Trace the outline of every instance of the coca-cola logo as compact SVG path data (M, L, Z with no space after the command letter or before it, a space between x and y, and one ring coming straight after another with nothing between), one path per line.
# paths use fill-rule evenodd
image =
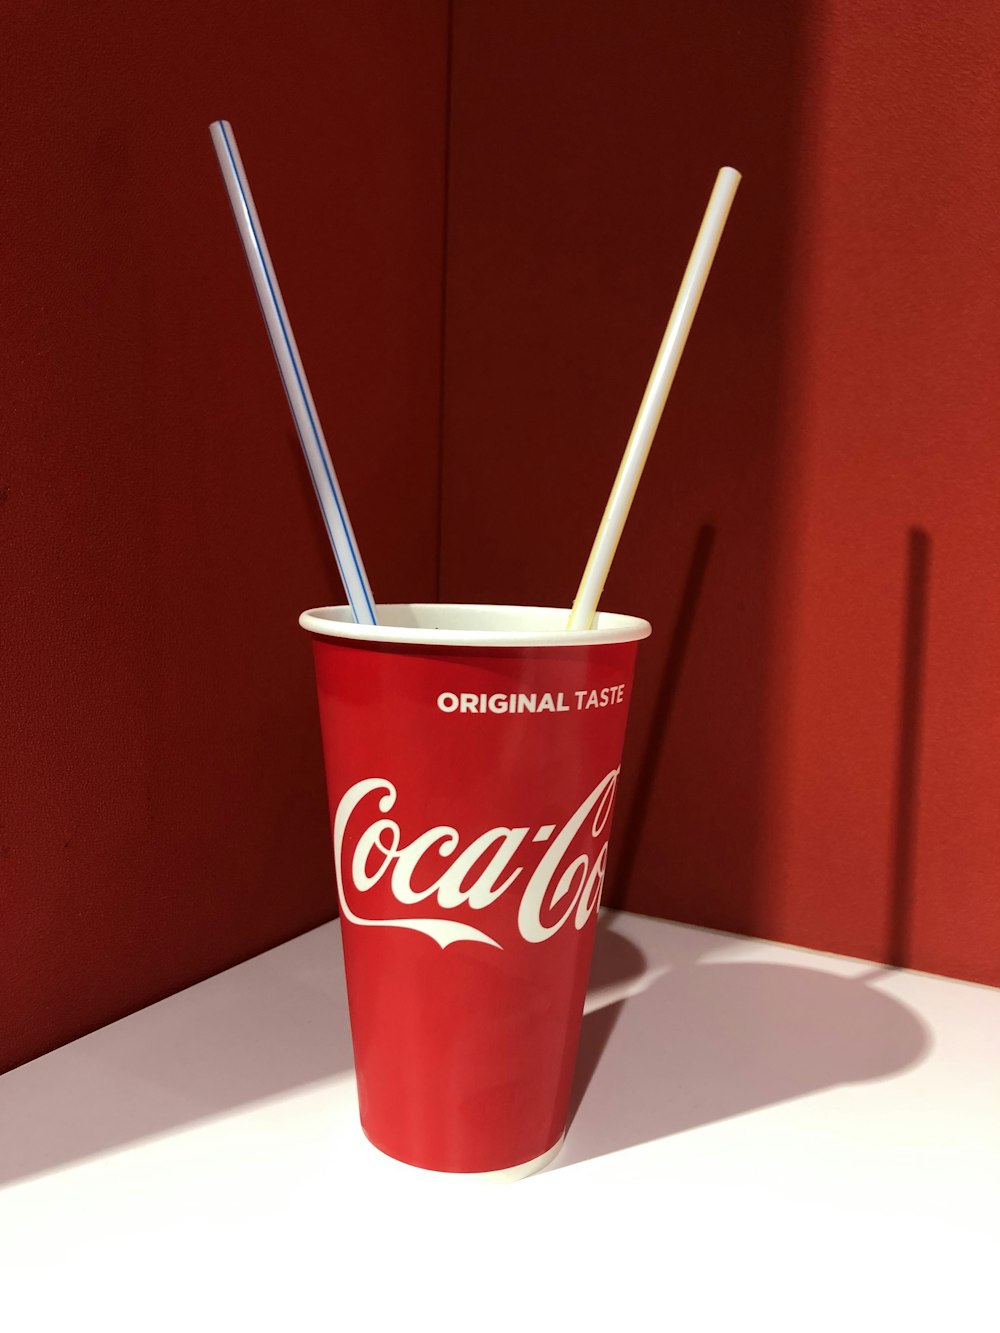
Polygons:
M334 814L333 839L339 898L343 915L356 926L411 929L432 938L443 948L462 940L503 947L488 931L449 914L462 907L486 915L502 896L518 891L517 929L526 943L541 943L571 924L579 931L598 907L606 870L610 818L620 769L615 769L601 780L561 825L491 827L466 841L455 827L439 824L405 839L401 824L390 814L396 810L397 788L388 778L374 777L357 782L343 795ZM364 896L376 890L388 893L401 907L423 907L422 914L371 917L363 911ZM530 874L525 863L535 859L526 854L533 843L546 846ZM345 865L345 844L352 849ZM439 914L425 914L432 904Z

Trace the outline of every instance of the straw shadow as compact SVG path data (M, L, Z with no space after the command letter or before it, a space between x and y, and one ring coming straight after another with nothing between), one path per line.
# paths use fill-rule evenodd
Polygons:
M657 767L669 727L716 538L716 528L705 523L699 528L694 544L660 680L641 755L636 766L635 791L619 842L621 850L614 880L619 889L610 891L608 901L611 906L617 905L622 891L631 883L636 857L639 851L653 793Z
M648 1142L842 1084L889 1077L917 1063L930 1048L930 1033L905 1004L865 985L866 978L844 978L814 966L695 960L691 958L672 967L661 967L645 978L634 973L625 983L632 993L615 1001L613 988L603 988L615 1012L602 1018L600 1009L589 1016L575 1115L559 1167Z
M0 1082L0 1187L28 1177L343 1073L352 1067L342 961L336 930L321 927L284 945L150 1007L137 1022L135 1014L6 1074Z
M571 1127L593 1078L622 1009L622 999L615 999L647 974L647 958L636 945L611 929L607 915L602 913L597 923L587 996L570 1099L567 1124Z
M909 961L909 928L913 894L919 775L919 756L925 659L931 540L927 532L918 527L911 527L908 536L906 594L903 633L893 846L890 880L890 917L886 950L886 961L893 966L907 966Z

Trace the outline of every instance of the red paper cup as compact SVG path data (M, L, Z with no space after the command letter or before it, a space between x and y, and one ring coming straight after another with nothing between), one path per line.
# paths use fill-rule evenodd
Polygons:
M381 1151L407 1164L442 1172L527 1175L556 1154L564 1134L637 645L651 630L645 620L601 613L591 631L566 632L568 611L547 608L415 604L379 607L379 627L357 625L346 607L311 610L299 618L313 639L361 1121L366 1136Z

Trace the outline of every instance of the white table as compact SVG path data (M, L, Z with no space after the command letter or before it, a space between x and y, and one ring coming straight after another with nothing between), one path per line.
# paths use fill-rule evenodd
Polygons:
M580 1103L564 1151L545 1172L513 1185L432 1176L397 1165L368 1147L357 1126L337 924L325 926L0 1078L0 1326L9 1333L86 1329L136 1330L542 1329L901 1329L996 1330L1000 1325L1000 991L622 914L602 918L581 1058Z

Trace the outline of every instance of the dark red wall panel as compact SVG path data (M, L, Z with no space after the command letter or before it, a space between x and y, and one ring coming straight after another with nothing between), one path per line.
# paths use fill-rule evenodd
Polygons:
M1000 33L991 4L828 4L454 3L446 275L443 271L449 6L443 2L164 6L37 4L7 15L0 72L4 120L0 284L0 511L4 756L0 777L0 1069L12 1065L309 927L334 911L310 657L295 614L340 594L214 162L206 126L219 115L234 123L378 597L433 596L440 531L443 594L456 599L570 601L717 167L728 160L746 175L604 602L650 616L657 636L642 648L618 831L615 901L648 912L1000 983L1000 751L997 725L1000 273L997 87ZM447 311L442 524L438 525L442 279Z
M607 590L605 607L648 615L657 632L640 654L612 900L639 911L1000 983L1000 771L996 677L1000 651L1000 389L999 24L995 6L979 3L755 5L729 0L687 5L458 0L454 25L447 311L442 593L455 599L571 601L717 168L730 162L746 175Z
M447 4L427 3L80 5L64 2L10 8L5 18L0 83L4 122L0 350L3 366L0 508L4 745L0 815L0 1070L317 924L335 911L309 646L295 622L299 610L341 596L210 145L208 122L223 115L234 124L376 593L385 600L433 595L436 567Z

